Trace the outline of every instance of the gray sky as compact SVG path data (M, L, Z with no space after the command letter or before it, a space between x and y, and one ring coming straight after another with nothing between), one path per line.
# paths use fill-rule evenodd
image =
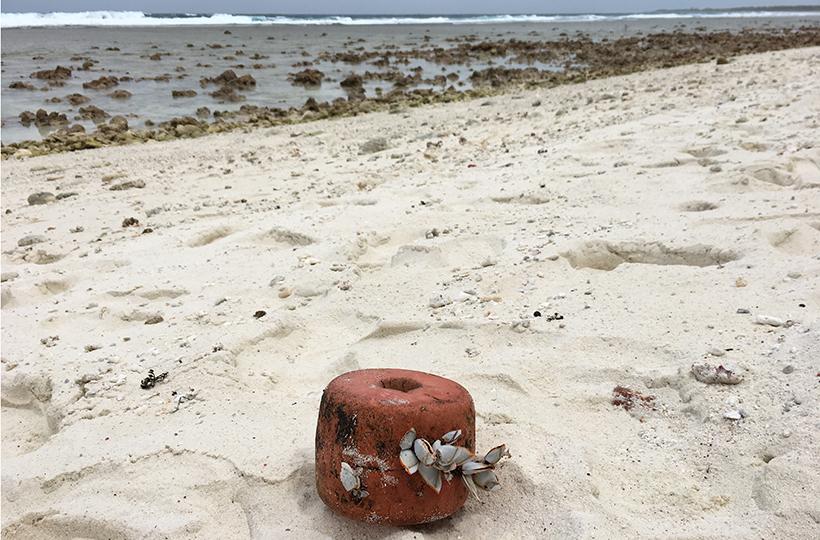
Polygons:
M549 1L527 0L395 0L388 2L381 0L358 0L343 2L334 0L118 0L3 0L2 12L28 12L114 10L127 10L151 12L236 13L329 14L449 14L472 13L567 13L590 12L627 12L694 7L731 7L757 5L817 5L820 0L706 0L565 0Z

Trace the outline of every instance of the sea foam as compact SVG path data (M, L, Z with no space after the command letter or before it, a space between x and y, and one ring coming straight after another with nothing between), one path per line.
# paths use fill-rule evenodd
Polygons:
M160 26L193 25L376 25L485 24L559 22L583 22L612 20L718 18L777 17L820 17L820 11L747 11L713 12L649 13L604 15L600 14L555 15L506 15L390 16L374 15L352 16L306 16L219 14L179 14L173 15L144 13L137 11L88 11L84 12L18 13L0 13L0 28L64 26Z

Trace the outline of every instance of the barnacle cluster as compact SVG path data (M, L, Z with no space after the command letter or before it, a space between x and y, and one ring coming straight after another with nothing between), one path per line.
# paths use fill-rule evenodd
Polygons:
M419 473L424 482L437 493L441 491L443 480L450 482L455 475L460 475L465 485L474 496L478 499L478 490L493 491L501 489L495 470L496 465L505 457L510 457L510 453L504 444L494 447L482 456L475 455L466 448L454 444L462 435L461 430L452 430L430 444L426 439L418 437L413 427L401 438L399 459L406 472L410 475ZM340 480L344 488L357 502L370 495L362 485L360 477L363 472L362 468L354 468L346 462L341 462Z
M400 460L407 473L412 475L418 472L426 484L439 494L443 479L450 482L455 474L460 474L462 480L473 495L478 499L478 489L493 491L501 488L494 468L503 457L510 457L509 452L504 444L494 447L482 457L474 455L466 448L454 444L462 435L461 430L450 431L431 444L427 440L417 437L415 429L411 428L400 440Z

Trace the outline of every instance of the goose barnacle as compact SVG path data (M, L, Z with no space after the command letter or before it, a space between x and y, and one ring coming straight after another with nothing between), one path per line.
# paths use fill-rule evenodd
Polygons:
M425 483L433 489L436 493L440 492L442 485L442 475L440 470L431 466L425 465L424 463L420 463L418 469L421 476Z
M495 491L501 488L494 468L502 459L510 456L505 444L494 447L481 458L476 457L466 448L452 444L461 437L461 430L454 430L445 434L431 444L426 440L417 436L415 429L411 428L400 440L400 461L406 472L411 475L419 472L424 482L439 494L442 487L442 475L449 483L455 473L459 473L470 492L478 498L477 490Z
M409 475L413 475L418 469L419 463L420 463L413 450L405 449L400 451L400 460L405 470Z
M414 441L416 440L416 433L414 428L411 428L402 438L400 442L400 448L403 450L408 450L412 449Z
M366 497L370 494L366 490L362 489L361 484L360 476L363 471L359 468L354 470L348 463L342 461L339 478L345 490L350 493L357 501Z
M493 448L485 454L484 460L486 463L495 464L503 457L509 457L510 455L506 448L507 447L503 444Z
M413 449L416 456L422 464L429 466L433 464L435 460L435 456L432 447L426 440L418 438L414 441Z
M462 475L462 479L472 494L478 498L477 488L487 491L495 491L501 488L494 469L496 464L504 457L511 457L506 445L502 444L489 450L482 459L474 457L462 464L460 468Z
M443 435L440 440L446 444L450 444L454 443L457 439L461 437L463 431L459 430L453 430Z

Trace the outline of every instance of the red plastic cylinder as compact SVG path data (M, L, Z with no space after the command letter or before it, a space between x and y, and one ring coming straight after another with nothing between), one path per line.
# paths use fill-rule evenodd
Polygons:
M451 430L462 430L462 437L455 443L475 452L475 413L473 401L466 389L453 381L431 374L411 370L389 369L366 369L343 374L329 383L322 396L316 433L316 482L319 496L333 510L348 517L367 522L398 525L426 523L452 515L465 503L468 491L458 476L444 482L438 494L422 480L419 473L408 476L399 459L401 437L413 427L418 435L431 443ZM357 471L364 497L345 489L340 479L342 461Z

